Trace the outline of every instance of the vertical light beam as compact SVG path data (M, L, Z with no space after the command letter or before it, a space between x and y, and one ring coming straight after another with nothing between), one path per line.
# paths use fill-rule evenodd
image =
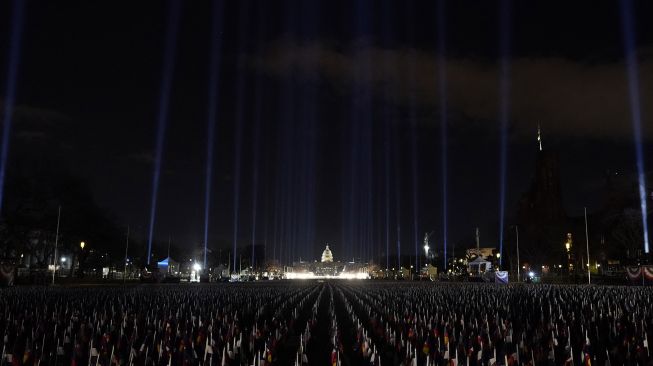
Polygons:
M239 69L237 78L236 107L234 150L235 148L234 161L234 173L233 220L233 254L233 268L236 269L237 248L239 221L239 215L241 167L241 158L244 112L245 70ZM244 49L247 37L246 38L247 22L248 2L241 2L239 21L239 53L239 61L237 65L240 66L244 63Z
M510 24L511 19L510 10L511 5L510 0L502 0L500 7L500 107L499 115L500 125L500 179L499 186L500 192L499 196L500 200L499 205L499 254L500 252L499 264L501 267L503 258L504 225L505 217L505 213L507 162L507 151L508 125L509 117L510 77Z
M4 188L6 165L9 149L10 137L13 115L13 110L20 57L20 53L23 25L24 1L20 0L14 0L13 5L11 39L9 51L9 59L7 73L4 111L1 148L0 155L0 212L2 211L2 207L4 195Z
M390 180L390 172L391 168L390 163L391 136L390 127L393 110L390 103L392 96L392 88L390 83L386 83L385 88L385 96L386 100L384 104L384 162L385 184L385 229L386 251L386 271L389 271L390 255L390 201L392 192ZM392 4L391 0L387 0L383 2L383 38L386 44L386 47L390 48L392 37ZM386 70L393 70L393 64L390 57L385 57L384 62Z
M649 254L649 240L648 231L646 185L644 169L645 163L644 158L641 125L641 111L639 89L639 76L638 65L635 42L635 31L633 15L633 5L632 0L624 0L620 2L621 8L622 27L626 69L628 81L631 114L637 164L638 184L642 217L642 222L644 246L645 253Z
M259 76L256 83L255 102L255 112L253 132L252 179L252 227L251 260L250 262L252 267L255 268L255 245L256 241L257 219L258 197L259 167L260 136L262 100L262 81L260 76Z
M212 24L210 44L209 83L208 98L207 143L206 170L205 183L204 232L204 245L203 268L207 268L207 254L211 193L215 131L217 115L217 108L219 88L219 72L221 57L222 38L220 34L223 16L223 1L217 1L213 3Z
M417 127L416 94L416 77L415 72L416 64L416 52L413 48L410 53L409 79L411 96L410 97L409 113L410 123L411 155L412 191L413 235L415 262L415 270L420 271L420 239L418 231L418 224L419 220L418 213L418 159L417 147L418 143L416 132ZM410 40L414 42L414 26L412 22L409 30ZM409 6L408 14L412 17L414 10L413 6Z
M394 156L393 163L394 167L395 199L395 208L396 230L397 235L396 242L397 265L399 271L402 264L401 257L401 181L400 152L400 144L398 134L398 128L394 127Z
M384 126L384 167L385 189L385 234L386 248L385 252L386 258L386 272L389 268L390 246L390 196L391 192L390 185L390 161L389 163L390 157L390 124L389 107L386 107ZM386 87L386 93L389 93L389 87ZM385 105L389 104L387 101Z
M152 184L151 207L149 225L147 263L149 266L151 259L151 252L156 214L159 183L165 138L165 134L168 118L168 109L174 68L177 38L181 6L180 0L171 0L168 4L168 24L166 36L166 43L164 53L164 63L162 73L162 82L159 105L157 124L156 146Z
M442 225L444 261L443 266L444 271L446 271L447 265L447 250L448 232L447 211L448 207L447 177L448 173L447 164L447 123L446 62L445 54L446 48L446 40L445 33L446 29L445 22L445 0L439 0L437 17L438 21L438 50L439 55L438 74L440 101L441 164L442 190Z

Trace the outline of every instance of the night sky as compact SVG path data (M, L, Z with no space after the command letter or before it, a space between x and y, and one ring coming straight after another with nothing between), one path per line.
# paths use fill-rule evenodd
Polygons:
M506 222L513 220L518 199L529 187L535 170L537 124L542 126L545 148L559 152L564 205L570 216L600 207L606 169L634 174L635 158L619 1L514 1L502 9L501 1L445 1L444 25L438 22L439 1L327 1L227 1L220 7L209 1L187 1L179 4L179 20L169 98L154 240L165 241L171 235L176 248L196 247L203 243L208 111L212 102L216 109L212 197L210 203L209 249L232 247L234 234L234 202L238 203L238 246L250 245L256 216L256 244L268 244L268 254L315 258L329 242L336 256L378 256L385 251L387 226L394 255L399 222L402 251L414 252L414 242L433 230L432 245L442 245L442 103L438 63L446 59L446 96L448 232L449 243L468 243L479 225L483 246L497 246L499 228L500 86L501 37L507 32L509 69ZM96 200L142 240L147 240L151 202L152 180L166 49L171 20L169 3L154 1L27 1L9 160L25 148L58 159L87 182ZM634 2L635 42L638 52L644 150L649 170L653 161L653 53L652 2ZM0 6L0 99L4 100L13 3L5 0ZM217 80L210 80L212 44L219 60ZM209 100L210 83L217 85L217 98ZM219 42L211 38L212 27L217 27ZM236 201L234 181L239 181ZM389 222L386 226L386 198Z

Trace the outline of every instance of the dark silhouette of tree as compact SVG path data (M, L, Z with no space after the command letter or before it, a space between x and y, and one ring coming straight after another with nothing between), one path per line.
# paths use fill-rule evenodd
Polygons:
M122 241L121 231L109 214L97 205L84 181L76 177L62 164L54 158L41 155L22 154L13 158L7 173L6 192L0 224L0 251L4 257L17 257L21 254L30 255L39 267L44 267L51 262L54 246L58 206L62 207L60 231L58 247L68 252L77 253L81 240L87 243L85 250L99 250L117 255L123 245L116 245Z

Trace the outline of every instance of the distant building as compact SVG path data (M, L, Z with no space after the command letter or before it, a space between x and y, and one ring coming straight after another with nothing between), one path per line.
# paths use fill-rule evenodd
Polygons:
M326 245L326 247L322 254L321 258L321 262L324 263L329 263L333 262L333 256L331 250L330 250L328 245Z
M313 276L322 277L339 277L348 276L352 278L367 278L372 267L366 263L334 261L334 256L328 245L327 245L322 254L319 262L302 261L294 262L292 266L285 269L287 278L305 278Z

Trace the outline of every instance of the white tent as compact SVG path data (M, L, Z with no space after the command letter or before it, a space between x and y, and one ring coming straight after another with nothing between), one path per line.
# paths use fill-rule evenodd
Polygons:
M477 257L477 258L470 262L468 262L468 272L473 275L481 275L486 272L492 270L492 263L484 259L480 256Z

